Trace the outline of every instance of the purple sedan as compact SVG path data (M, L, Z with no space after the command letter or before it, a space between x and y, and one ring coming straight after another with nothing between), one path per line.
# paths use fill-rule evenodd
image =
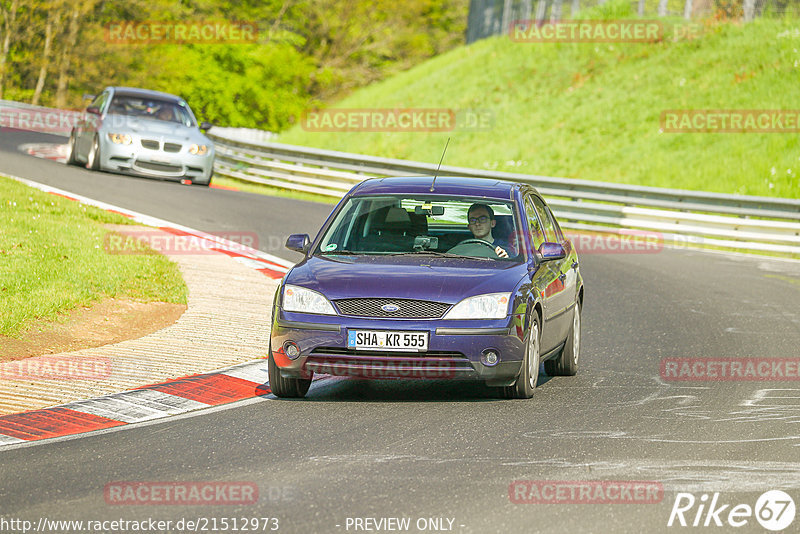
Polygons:
M273 307L269 360L270 390L279 397L304 397L314 373L381 379L466 379L482 381L511 398L531 398L537 383L541 361L549 375L575 375L579 358L581 313L584 290L576 252L539 193L527 184L471 178L417 177L370 179L354 187L338 204L313 242L305 233L290 236L285 246L306 256L286 274L277 291Z

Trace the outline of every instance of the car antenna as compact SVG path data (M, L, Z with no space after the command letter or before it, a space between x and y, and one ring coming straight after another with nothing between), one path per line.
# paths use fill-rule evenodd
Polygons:
M434 185L440 168L448 146L449 145L450 137L448 137L445 147L435 174L430 188L430 192L434 192Z

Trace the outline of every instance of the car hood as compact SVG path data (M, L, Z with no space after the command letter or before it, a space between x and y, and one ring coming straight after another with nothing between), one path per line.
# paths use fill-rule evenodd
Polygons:
M196 142L210 145L211 143L199 130L197 127L188 127L180 123L120 115L108 115L105 119L103 123L102 129L110 133L134 133L143 136L157 136Z
M486 293L514 291L521 278L527 274L526 264L480 260L465 258L449 258L402 256L342 256L324 257L314 256L297 265L287 274L286 283L299 285L322 293L330 300L346 298L387 298L427 300L454 304L466 297Z

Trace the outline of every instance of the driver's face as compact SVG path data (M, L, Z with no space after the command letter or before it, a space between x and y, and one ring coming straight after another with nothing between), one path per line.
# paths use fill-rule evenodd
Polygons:
M496 220L491 220L486 209L482 208L479 208L469 212L468 217L468 225L475 238L480 239L484 239L488 237L496 224Z

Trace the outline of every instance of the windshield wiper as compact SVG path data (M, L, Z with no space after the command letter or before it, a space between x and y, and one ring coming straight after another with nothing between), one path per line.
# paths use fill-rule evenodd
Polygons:
M421 250L419 251L415 251L392 253L391 256L410 255L430 255L434 256L443 257L465 259L492 260L491 258L483 257L477 257L455 254L444 252L435 251L427 250Z

